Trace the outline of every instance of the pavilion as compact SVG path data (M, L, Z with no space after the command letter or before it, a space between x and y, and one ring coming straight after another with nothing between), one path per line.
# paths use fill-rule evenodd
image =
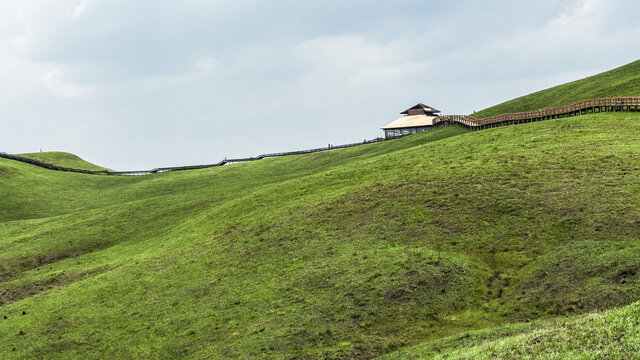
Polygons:
M387 125L381 128L385 131L385 137L386 139L399 137L429 130L433 128L434 121L438 116L439 110L420 103L402 112L403 116Z

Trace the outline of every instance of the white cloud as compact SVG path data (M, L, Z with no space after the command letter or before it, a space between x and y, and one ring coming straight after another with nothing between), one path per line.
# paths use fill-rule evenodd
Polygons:
M559 16L550 22L555 27L563 27L571 25L593 15L598 15L598 11L603 4L603 0L582 0L568 6L566 10Z
M89 0L79 0L76 5L73 9L72 14L72 18L76 19L83 15L86 9L89 2Z
M212 75L218 66L219 62L215 57L211 56L207 56L201 58L197 60L194 66L196 72L206 76Z
M363 36L347 35L315 38L303 42L296 50L297 55L303 60L313 65L313 72L319 74L318 80L328 77L337 77L352 87L369 86L373 84L388 84L398 80L423 68L429 59L424 58L412 58L407 50L410 44L404 39L395 40L387 42L378 42L367 39Z
M212 56L206 56L198 59L188 68L181 72L171 74L155 75L127 80L110 85L118 88L127 87L153 89L158 89L170 87L182 86L208 78L216 74L219 64L219 60Z
M19 48L20 49L24 49L29 47L32 43L34 39L33 32L30 28L26 32L20 35L16 36L13 40L13 44Z
M59 97L66 98L73 98L82 97L90 94L94 87L92 86L85 86L72 83L66 80L63 73L60 69L53 69L42 74L42 80L51 93Z

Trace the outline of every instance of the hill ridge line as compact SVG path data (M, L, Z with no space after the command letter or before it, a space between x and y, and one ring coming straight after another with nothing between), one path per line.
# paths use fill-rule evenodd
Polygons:
M336 150L366 144L381 142L390 139L379 138L369 140L365 140L362 142L339 145L330 145L326 147L317 148L287 152L271 153L262 154L255 157L228 159L224 159L217 163L200 165L193 165L174 167L165 167L148 170L121 171L99 170L88 170L65 167L55 165L51 162L49 163L26 157L0 152L0 158L2 158L27 163L50 170L97 175L145 175L176 171L201 169L221 166L229 164L246 162L270 158L285 156L305 154Z
M538 121L605 112L640 112L640 97L611 97L590 99L567 105L541 109L536 111L509 113L481 119L475 118L469 115L444 115L436 117L433 124L435 128L454 125L460 125L471 130L482 130L495 127L527 123ZM405 135L390 139L378 138L361 142L311 149L287 152L261 154L255 157L232 159L225 159L217 163L211 164L156 168L149 170L121 171L99 170L85 170L58 166L35 159L0 152L0 158L18 161L56 171L71 172L96 175L148 175L166 172L201 169L221 166L234 163L246 162L276 157L314 153L341 149L360 145L380 142L410 135Z

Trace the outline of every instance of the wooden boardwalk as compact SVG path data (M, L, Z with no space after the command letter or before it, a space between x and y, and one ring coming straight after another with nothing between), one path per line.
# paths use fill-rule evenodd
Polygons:
M501 126L519 124L545 120L576 116L592 113L612 112L623 111L636 112L640 111L640 97L613 97L607 98L591 99L568 105L543 109L535 111L504 114L482 119L477 119L467 115L443 115L435 119L433 126L438 127L450 125L461 125L470 129L479 130Z

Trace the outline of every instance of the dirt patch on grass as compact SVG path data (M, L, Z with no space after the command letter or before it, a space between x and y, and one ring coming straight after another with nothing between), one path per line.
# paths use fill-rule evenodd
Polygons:
M19 261L19 267L24 270L28 270L36 268L42 266L50 264L69 258L77 257L82 254L75 252L71 251L68 251L55 254L35 254L24 258Z
M3 282L8 281L25 271L31 270L36 268L54 263L64 259L76 257L82 255L81 253L67 251L56 254L35 254L19 259L12 259L3 264L0 264L0 283Z
M618 272L614 277L615 281L620 283L621 282L623 283L636 276L637 274L637 269L635 268L628 268Z
M4 306L54 288L64 286L84 279L90 276L106 272L108 268L105 267L95 269L78 273L64 274L43 279L13 287L11 287L0 289L0 306Z

